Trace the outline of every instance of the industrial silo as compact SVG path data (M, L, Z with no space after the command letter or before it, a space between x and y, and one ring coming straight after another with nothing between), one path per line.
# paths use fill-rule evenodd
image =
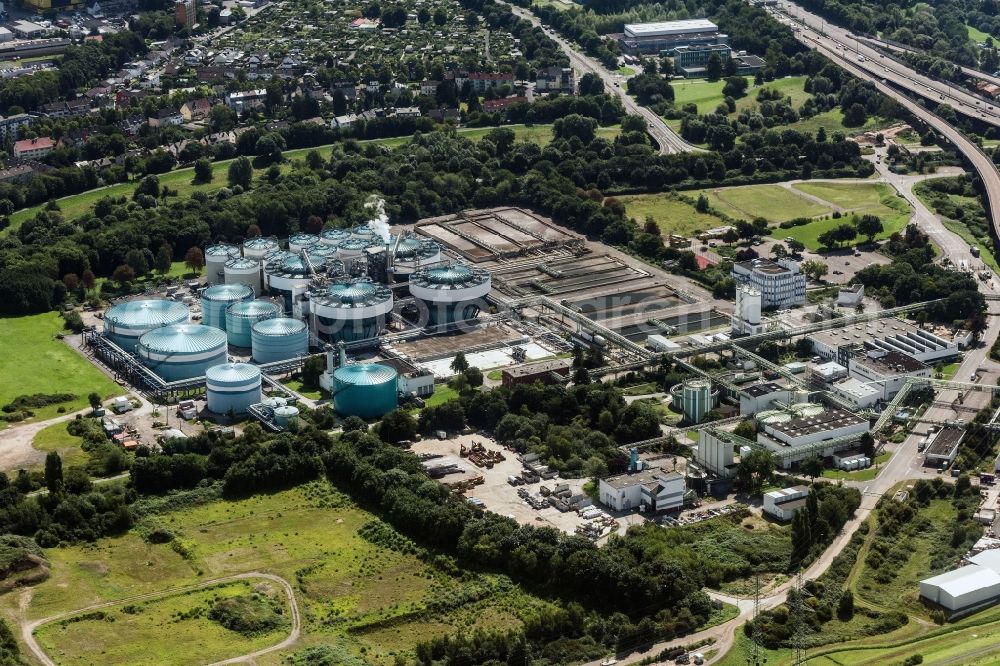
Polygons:
M334 386L333 397L335 410L342 416L357 416L367 419L380 417L390 412L397 407L398 401L397 385L398 377L397 371L388 366L377 364L355 364L339 367L334 372Z
M274 256L264 267L265 278L267 283L268 292L282 299L284 312L293 312L295 301L307 291L313 278L308 266L298 254L286 252Z
M244 242L243 247L243 256L250 259L256 259L261 260L271 251L278 249L278 244L277 240L273 238L255 237Z
M227 343L226 334L217 328L196 324L182 324L162 327L150 331L142 336L137 347L138 354L143 363L167 382L203 376L208 368L227 362Z
M204 251L205 263L207 272L206 277L208 284L220 284L224 283L224 267L227 261L233 258L240 256L240 248L230 244L221 243L208 246Z
M253 325L251 331L251 341L252 357L255 362L263 364L297 358L308 354L309 338L308 328L304 322L298 319L283 317L277 317L257 322Z
M250 406L262 402L262 381L260 368L246 363L224 363L208 368L205 375L206 381L207 404L208 410L218 414L245 414Z
M248 301L254 298L254 290L245 284L225 284L208 287L201 293L202 307L202 323L207 326L211 326L222 330L226 329L225 313L227 308L234 303Z
M712 386L710 380L704 379L693 379L683 382L681 392L684 417L690 423L699 423L704 417L714 407Z
M261 293L261 285L262 275L260 262L255 259L241 257L237 257L229 260L224 266L224 280L226 284L243 284L252 288L255 294Z
M476 318L484 305L491 288L491 275L486 271L461 263L439 265L414 271L411 275L409 286L410 294L420 301L425 312L421 312L421 320L426 319L428 325L444 325Z
M271 301L257 300L233 303L226 311L226 331L229 344L236 347L251 348L251 331L254 324L258 322L280 316L281 312L281 307Z
M317 338L326 342L363 340L375 337L384 330L393 307L393 296L389 288L365 278L337 281L309 293L310 305L311 329Z
M298 252L311 247L312 247L320 242L319 236L313 234L299 233L291 236L288 241L290 252Z
M126 352L134 352L139 339L144 334L159 327L187 322L189 314L187 306L178 302L159 299L149 299L124 302L113 306L106 311L103 319L105 336Z
M338 229L330 228L322 231L319 236L321 245L322 244L336 247L343 241L349 238L351 235L349 231L344 229Z
M414 234L407 234L396 243L395 239L389 247L395 247L395 252L393 260L393 272L397 277L406 278L421 266L427 266L441 261L441 251L440 246L437 242L427 239L422 239Z

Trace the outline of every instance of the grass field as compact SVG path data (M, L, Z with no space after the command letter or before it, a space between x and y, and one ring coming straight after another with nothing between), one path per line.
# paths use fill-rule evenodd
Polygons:
M219 501L155 517L156 523L177 535L174 544L149 544L134 530L122 536L46 551L52 570L51 578L35 587L23 610L24 617L39 619L94 604L163 591L237 573L258 571L280 575L293 585L303 619L303 637L291 651L328 643L361 654L374 666L391 666L397 653L411 649L417 641L463 629L516 626L524 615L547 603L529 595L503 577L468 573L454 577L412 555L371 543L359 535L359 528L375 518L352 504L323 481L294 489L237 501ZM89 623L92 644L115 645L125 626L118 621ZM20 614L18 595L0 596L0 609L13 623ZM59 632L45 628L49 648L69 653L74 636L60 641ZM215 641L215 629L192 623L193 641ZM257 664L275 666L285 663L288 652L259 657ZM250 640L225 645L233 656L254 649ZM204 664L208 659L171 658L158 663ZM124 657L98 663L136 663ZM135 627L135 632L146 631L145 625Z
M796 189L829 202L846 214L853 215L873 214L881 218L884 229L876 238L882 240L904 228L911 215L911 210L908 204L896 194L892 187L883 183L829 183L811 182L792 185ZM823 233L844 223L844 219L830 219L813 221L808 225L786 229L775 229L772 233L776 236L795 238L805 244L807 248L815 250L820 248L818 237ZM859 236L855 242L866 242L865 238Z
M446 384L437 384L435 387L434 393L429 397L425 399L425 404L428 406L435 406L443 404L459 396L458 391L450 387Z
M615 197L625 205L626 215L635 219L641 226L649 215L656 221L663 234L676 234L690 237L696 232L720 226L723 222L715 216L699 212L691 205L666 193L630 195Z
M61 316L54 312L37 315L0 318L0 405L6 404L19 395L60 392L76 394L77 398L71 402L35 409L34 422L56 416L59 406L67 412L75 411L88 406L87 395L94 390L106 398L122 392L120 387L95 368L82 356L62 341L55 339L56 335L63 332Z
M193 168L181 168L159 176L160 184L178 192L180 197L187 197L197 191L211 191L225 186L228 169L232 160L212 162L213 180L207 183L192 184ZM61 198L57 200L65 219L74 219L89 211L97 201L106 196L131 196L137 184L137 180L108 186ZM519 139L545 145L552 140L552 125L509 125ZM11 224L0 236L15 230L25 221L31 218L44 208L45 203L17 211L11 215ZM314 149L324 155L328 155L333 144L328 144L317 147L284 151L284 157L288 160L301 159ZM366 141L362 143L374 143L393 148L410 142L411 136ZM457 132L473 140L481 138L493 128L462 128ZM599 127L596 135L613 140L620 132L620 126ZM255 176L262 174L264 170L256 169Z
M692 79L688 80L677 80L670 82L675 94L675 106L679 107L692 102L697 105L699 114L705 114L713 112L717 106L724 101L723 89L725 81L708 81L704 79ZM763 89L777 90L785 97L791 97L793 108L797 108L811 96L803 90L807 76L794 76L775 80L755 88L752 77L746 77L748 82L747 95L735 101L737 112L758 105L757 98L758 92Z
M757 217L764 217L773 223L777 223L799 217L814 217L832 213L832 208L822 206L778 185L766 184L690 191L690 196L696 197L703 192L713 208L733 218L751 220Z
M235 581L137 603L103 609L98 613L92 613L41 626L36 633L40 646L62 666L97 666L103 664L122 664L155 666L170 663L204 663L236 656L267 647L283 640L290 630L289 610L284 592L270 581ZM207 617L208 611L216 600L250 594L256 589L281 602L286 620L284 626L249 637L230 630Z
M81 447L82 438L71 435L67 430L68 422L60 422L48 426L38 432L32 442L33 449L47 453L53 451L59 453L64 467L85 464L87 457Z
M970 25L966 26L969 38L979 44L991 38L991 35L976 28Z
M296 376L292 378L282 379L281 383L302 396L313 400L328 399L330 394L322 389L304 389L303 384L300 378Z

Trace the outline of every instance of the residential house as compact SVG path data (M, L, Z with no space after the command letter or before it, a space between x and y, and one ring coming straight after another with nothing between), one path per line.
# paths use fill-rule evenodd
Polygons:
M555 92L567 94L574 94L576 87L574 70L569 67L562 67L554 66L540 69L536 75L536 82L535 91L541 93L550 93Z
M506 109L517 104L528 104L528 99L524 96L513 96L500 99L492 100L484 100L482 104L484 111L492 113Z
M49 137L41 137L34 139L25 139L14 142L14 156L20 159L38 159L52 152L55 146L53 140Z
M209 115L213 104L207 98L201 98L194 100L190 100L181 106L179 110L180 114L185 121L189 122L203 119Z
M90 112L90 101L85 96L74 100L53 102L43 105L41 111L44 116L55 119L85 115Z
M0 138L6 140L11 137L15 138L19 135L21 128L30 125L32 117L27 114L22 113L6 117L0 117Z
M164 127L183 124L185 120L184 116L175 108L171 107L167 107L157 111L154 115L149 117L147 121L150 127Z

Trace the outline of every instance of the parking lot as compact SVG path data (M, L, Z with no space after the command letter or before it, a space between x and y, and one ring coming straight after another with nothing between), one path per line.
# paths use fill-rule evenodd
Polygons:
M601 537L618 528L607 511L600 507L595 507L589 498L582 499L580 513L574 510L559 511L542 494L543 487L551 491L565 483L569 497L581 497L586 479L542 479L533 483L511 485L510 479L521 475L525 468L513 451L506 449L483 434L467 434L443 440L427 439L413 444L411 452L426 458L424 464L430 470L439 466L447 467L454 466L455 472L446 474L437 480L443 483L463 489L463 495L488 510L513 519L522 524L551 526L568 534L576 534L578 529L591 524ZM462 446L470 451L475 444L481 444L489 458L501 454L505 458L490 465L478 466L472 460L475 456L462 456ZM534 508L522 495L526 493L534 504L543 508Z

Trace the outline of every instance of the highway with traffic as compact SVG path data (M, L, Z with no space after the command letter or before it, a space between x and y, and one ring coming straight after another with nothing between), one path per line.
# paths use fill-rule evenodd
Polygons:
M701 149L686 142L666 124L662 117L651 110L638 104L626 91L623 77L608 71L600 62L574 49L572 45L553 30L545 30L549 38L556 42L567 56L573 69L578 72L596 74L604 83L607 91L619 97L628 114L641 116L646 120L648 133L659 147L660 153L664 154L697 151ZM513 5L509 5L515 14L536 26L543 27L540 20L530 11Z
M818 50L849 73L873 84L878 91L896 101L913 116L923 122L951 143L964 157L983 182L987 211L996 231L1000 234L1000 173L991 159L972 141L956 128L906 95L903 91L912 91L927 96L927 89L935 90L946 85L927 78L889 58L882 60L886 69L892 64L893 70L875 73L865 66L868 62L859 62L857 51L846 47L848 43L847 32L830 24L786 1L783 6L790 9L775 8L770 10L785 23L798 20L802 27L794 32L797 39L810 48ZM1000 127L1000 118L995 109L986 109L992 122ZM964 107L957 107L953 97L946 97L944 102L961 111ZM859 46L862 55L873 52L878 59L878 53L866 46ZM920 91L914 82L925 83Z

